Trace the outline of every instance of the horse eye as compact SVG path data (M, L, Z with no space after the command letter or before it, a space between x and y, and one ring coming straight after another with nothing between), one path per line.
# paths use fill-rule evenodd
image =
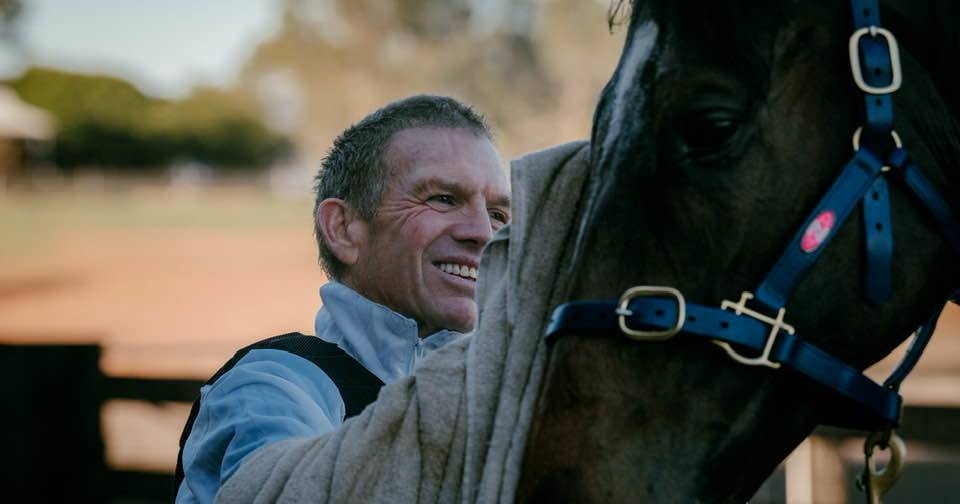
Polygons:
M729 110L714 110L703 112L693 113L683 116L675 125L676 139L681 155L699 161L712 161L718 156L724 154L734 139L741 124L740 118Z

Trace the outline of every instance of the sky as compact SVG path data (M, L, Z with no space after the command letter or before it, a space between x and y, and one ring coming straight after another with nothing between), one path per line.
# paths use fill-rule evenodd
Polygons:
M279 31L281 22L281 0L23 0L24 12L20 22L20 43L22 58L8 47L0 51L0 77L16 76L25 66L38 65L88 73L106 73L129 80L146 93L154 96L173 98L186 96L194 85L227 85L234 79L257 45Z

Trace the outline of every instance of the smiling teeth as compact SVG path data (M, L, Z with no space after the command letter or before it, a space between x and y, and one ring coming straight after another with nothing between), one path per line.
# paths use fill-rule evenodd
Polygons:
M478 272L477 268L450 263L442 263L437 266L443 272L471 279L476 280L478 276Z

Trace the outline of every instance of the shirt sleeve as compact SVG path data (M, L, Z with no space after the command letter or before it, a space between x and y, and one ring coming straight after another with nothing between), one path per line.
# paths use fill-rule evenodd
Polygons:
M270 349L259 349L251 351L232 368L214 383L201 389L201 405L192 430L183 450L184 481L178 490L177 503L212 502L219 488L236 470L247 456L259 448L273 442L296 437L319 436L331 431L344 422L345 406L336 385L320 368L306 359L286 351Z

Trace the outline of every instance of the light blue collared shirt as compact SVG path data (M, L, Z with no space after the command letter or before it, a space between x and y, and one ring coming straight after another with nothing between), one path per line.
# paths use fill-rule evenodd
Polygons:
M177 492L177 503L212 502L221 485L234 473L244 459L257 449L269 443L295 437L320 436L335 429L344 422L345 406L337 387L325 373L310 361L286 351L271 349L257 349L250 352L214 383L201 388L201 405L190 435L183 449L184 480ZM323 340L337 345L385 383L391 383L411 374L418 363L432 351L459 337L461 333L444 330L420 339L415 321L367 299L343 284L331 281L319 289L323 304L315 319L316 334Z

